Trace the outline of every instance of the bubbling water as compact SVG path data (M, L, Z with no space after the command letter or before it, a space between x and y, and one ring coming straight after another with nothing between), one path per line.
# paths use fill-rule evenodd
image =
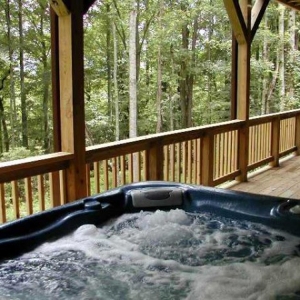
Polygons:
M167 212L159 211L153 212L142 212L134 214L127 214L109 222L98 228L93 225L83 225L71 234L54 242L45 243L34 251L13 260L4 261L0 266L0 300L65 299L101 299L106 300L151 299L227 300L238 299L261 300L272 299L277 300L300 299L300 245L299 238L280 231L250 222L233 220L206 214L188 214L181 210L172 210Z

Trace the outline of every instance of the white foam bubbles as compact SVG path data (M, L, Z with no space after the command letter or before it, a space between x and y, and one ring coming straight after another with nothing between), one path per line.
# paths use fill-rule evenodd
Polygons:
M18 281L19 275L13 272L6 276L0 265L0 279L4 284L6 294L11 280L25 291L29 289L30 284L51 287L51 293L60 299L67 298L62 285L75 290L71 299L123 299L144 300L151 299L226 300L233 299L260 300L277 299L278 295L291 295L300 290L300 259L298 253L299 238L263 226L259 226L246 222L237 222L205 215L189 215L179 209L168 212L160 211L123 215L116 219L108 222L99 228L92 225L81 226L71 234L54 242L46 243L30 254L24 255L21 259L26 278L37 278L44 282L39 283ZM47 288L40 292L47 298ZM20 265L20 260L14 263ZM68 281L70 275L72 280Z

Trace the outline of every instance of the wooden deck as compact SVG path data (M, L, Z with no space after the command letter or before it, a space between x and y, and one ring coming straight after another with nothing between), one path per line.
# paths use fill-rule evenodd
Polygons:
M267 167L262 171L253 174L248 177L248 182L240 183L235 182L226 187L233 190L261 194L283 197L289 198L300 199L300 156L293 156L280 162L280 167L272 168Z

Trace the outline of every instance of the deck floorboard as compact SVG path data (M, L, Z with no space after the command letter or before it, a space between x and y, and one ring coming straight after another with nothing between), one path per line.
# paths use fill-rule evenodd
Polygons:
M268 168L263 171L249 176L248 182L239 183L237 182L232 183L228 188L232 190L261 194L288 198L299 199L300 201L300 156L294 156L280 162L280 166L273 168Z

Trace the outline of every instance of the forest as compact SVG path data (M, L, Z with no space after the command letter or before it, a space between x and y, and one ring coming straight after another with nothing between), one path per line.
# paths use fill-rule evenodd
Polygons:
M98 0L84 16L85 51L84 55L85 73L85 84L86 146L144 135L230 120L231 59L232 35L230 23L222 0L136 0ZM50 28L50 8L47 0L5 0L0 2L0 16L2 23L0 30L0 160L4 161L32 155L53 152L52 134ZM269 6L252 45L251 72L250 112L252 116L298 108L300 88L299 14L273 1ZM138 113L133 118L130 111L135 104ZM129 77L133 71L137 82L133 85ZM137 99L134 103L132 95Z

